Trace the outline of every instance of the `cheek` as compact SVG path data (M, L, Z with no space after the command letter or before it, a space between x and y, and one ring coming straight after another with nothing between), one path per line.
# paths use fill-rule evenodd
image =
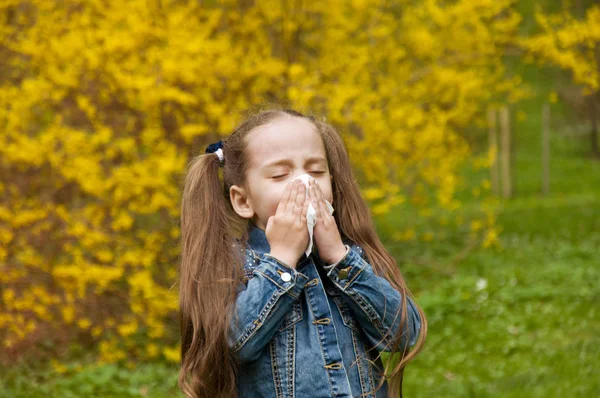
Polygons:
M280 188L278 187L272 190L274 191L269 195L268 202L269 210L271 215L274 215L281 200L285 190L285 185Z
M327 194L325 195L329 198L327 200L331 203L333 203L333 199L332 188L333 187L329 186L329 189Z
M319 182L322 194L325 199L331 203L333 203L333 201L332 188L330 184L325 185L323 182Z

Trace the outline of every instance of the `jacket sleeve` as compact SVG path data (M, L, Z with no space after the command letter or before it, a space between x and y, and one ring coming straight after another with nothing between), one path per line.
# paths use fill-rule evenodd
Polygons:
M407 296L403 296L386 279L375 274L371 265L367 262L362 249L354 243L348 243L346 255L339 262L330 267L325 267L329 279L343 292L342 297L344 301L351 309L357 320L373 347L386 335L385 341L377 346L378 351L390 351L393 344L390 344L393 338L397 334L401 319L401 307L403 299L407 299L407 320L400 347L404 346L408 337L410 347L416 343L421 327L421 319L413 301ZM400 311L397 317L395 313Z
M239 287L235 304L235 310L239 319L239 323L232 317L229 342L232 349L238 356L241 363L252 361L258 359L263 349L267 345L283 322L287 314L292 311L294 303L297 299L309 278L267 253L263 255L261 261L252 271L252 275L245 285Z

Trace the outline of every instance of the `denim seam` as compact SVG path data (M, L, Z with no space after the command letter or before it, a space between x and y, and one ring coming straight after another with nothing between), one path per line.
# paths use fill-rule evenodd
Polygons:
M263 308L260 314L244 332L237 341L235 346L233 350L235 352L239 351L246 343L256 332L262 325L264 320L273 306L277 303L277 300L280 296L282 294L277 291L276 290L267 303Z
M353 290L348 290L346 293L367 315L372 323L377 329L381 335L382 339L385 335L385 328L381 320L376 312L371 305L367 303L361 295L357 293Z
M368 365L368 375L370 383L370 388L368 389L372 390L376 388L375 385L375 383L373 375L373 367L374 365L369 362ZM374 362L377 363L371 357L370 359ZM367 353L365 353L365 355L370 355Z
M288 357L287 355L288 363L287 362L288 391L290 396L293 397L295 396L294 390L294 386L295 360L295 349L296 329L295 324L287 331L288 335Z
M279 367L277 362L276 347L276 340L272 339L269 344L269 349L271 360L271 365L273 377L273 381L276 394L276 398L282 398L283 394L280 377L279 372Z
M357 340L357 336L354 330L350 330L354 349L355 357L355 362L357 366L357 369L359 376L361 387L361 394L367 393L368 387L366 383L363 366L362 367L364 360L360 352L360 348L359 343Z
M354 276L351 280L346 283L346 285L344 285L343 290L346 290L353 282L364 270L364 268L361 268Z

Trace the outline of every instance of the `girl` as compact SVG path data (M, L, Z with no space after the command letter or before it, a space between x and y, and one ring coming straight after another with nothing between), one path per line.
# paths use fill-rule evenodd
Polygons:
M366 204L354 179L344 141L331 125L291 110L272 110L250 117L225 140L211 145L189 165L183 191L181 215L182 240L180 273L181 367L178 384L187 397L400 397L403 368L423 347L427 326L423 312L413 300L394 259L386 250L377 236ZM316 213L312 251L308 252L310 238L306 215L311 204ZM399 363L383 369L380 353L398 353ZM310 175L308 187L298 177ZM333 215L326 205L333 205ZM222 181L218 175L222 166Z

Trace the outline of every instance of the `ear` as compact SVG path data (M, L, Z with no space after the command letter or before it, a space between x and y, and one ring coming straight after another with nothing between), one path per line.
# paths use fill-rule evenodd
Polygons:
M250 219L254 216L254 211L248 197L247 193L245 189L236 185L232 185L229 192L230 194L230 199L234 210L239 216L243 218Z

